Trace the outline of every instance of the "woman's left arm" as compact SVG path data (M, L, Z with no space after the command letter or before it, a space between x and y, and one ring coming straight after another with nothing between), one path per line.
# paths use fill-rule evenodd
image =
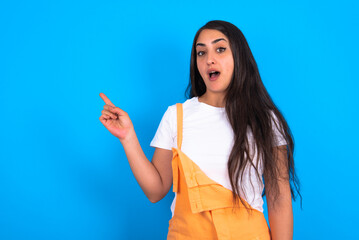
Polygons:
M277 159L276 160L278 167L279 173L278 180L279 193L276 199L271 195L270 190L266 191L269 223L271 231L271 240L293 240L293 216L291 195L289 179L288 170L288 166L286 146L278 146L280 147L275 147L274 151L275 151L274 155Z

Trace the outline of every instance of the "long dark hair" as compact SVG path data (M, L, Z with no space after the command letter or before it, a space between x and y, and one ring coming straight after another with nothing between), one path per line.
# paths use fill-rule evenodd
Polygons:
M197 65L196 43L200 33L205 29L211 29L220 31L228 38L232 52L234 61L234 68L233 77L228 87L225 98L225 107L228 118L234 133L234 144L228 160L228 172L232 188L234 205L239 205L238 199L248 210L249 208L242 198L239 187L245 193L242 182L244 175L244 170L248 165L254 167L256 171L258 179L262 180L259 171L259 163L263 168L263 174L265 185L267 191L263 191L263 197L268 192L275 201L279 195L279 189L278 180L284 180L290 182L291 195L294 201L298 195L302 198L299 191L300 185L295 171L293 154L294 152L294 143L291 131L285 119L272 100L265 87L261 79L256 62L245 38L241 31L234 25L228 22L216 20L208 22L198 30L195 36L192 47L190 66L190 82L187 88L186 93L188 98L199 97L203 95L206 91L206 86L198 70ZM257 157L262 160L262 164L257 161L251 156L250 146L251 147L247 134L248 128L252 131L254 144L257 149ZM280 134L286 141L286 146L276 147L276 137L273 131L275 126ZM286 161L285 163L286 171L283 175L279 169L283 164L278 162L278 155L280 152L286 156Z

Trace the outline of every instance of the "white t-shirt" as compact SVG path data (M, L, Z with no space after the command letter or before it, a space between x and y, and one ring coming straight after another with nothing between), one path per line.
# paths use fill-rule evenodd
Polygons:
M183 104L183 137L181 151L185 153L208 177L226 188L232 190L229 178L227 167L228 158L233 146L233 142L234 135L233 130L229 122L224 108L215 107L198 101L198 96L187 100ZM170 150L177 147L177 115L176 104L168 107L160 123L156 133L149 146ZM250 168L246 167L244 177L242 184L246 192L239 192L251 206L259 211L263 212L263 203L262 194L264 187L262 179L258 180L254 167ZM275 146L286 145L285 139L280 135L278 130L274 126L275 142ZM252 133L248 127L248 136L250 145L253 141ZM171 206L172 216L173 216L176 199L176 194ZM259 164L259 172L261 176L263 172L261 164ZM258 158L254 150L254 159ZM253 182L254 190L251 184L250 180ZM252 156L253 152L249 151ZM274 121L276 119L273 114Z

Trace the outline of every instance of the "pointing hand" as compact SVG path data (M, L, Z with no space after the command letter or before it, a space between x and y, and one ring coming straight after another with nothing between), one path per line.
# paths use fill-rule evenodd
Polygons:
M115 136L120 139L120 141L126 140L131 134L134 130L133 125L127 113L121 109L115 106L108 98L105 94L101 93L100 92L100 96L106 104L99 119L100 119L101 123Z

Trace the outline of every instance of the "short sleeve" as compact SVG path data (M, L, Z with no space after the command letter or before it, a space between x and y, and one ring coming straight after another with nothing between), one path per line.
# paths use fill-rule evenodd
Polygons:
M155 147L170 150L172 150L172 147L175 147L176 129L175 122L176 124L176 110L175 106L169 106L164 114L154 137L150 144L151 147Z
M280 132L279 127L281 127L276 116L273 111L271 111L272 121L272 125L274 140L274 147L276 146L287 145L286 139L285 138Z

